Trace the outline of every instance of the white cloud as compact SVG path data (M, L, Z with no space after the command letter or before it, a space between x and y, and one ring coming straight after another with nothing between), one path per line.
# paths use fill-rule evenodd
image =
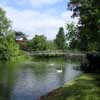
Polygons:
M68 11L64 12L60 15L59 16L55 15L51 15L46 13L40 13L39 11L31 10L26 10L20 11L15 9L15 8L4 6L6 7L1 6L6 10L7 14L7 17L12 20L12 24L13 28L14 29L18 31L21 31L29 35L29 37L33 37L36 34L45 34L43 35L47 36L48 39L54 39L59 28L59 27L64 26L65 23L68 22L73 22L71 21L77 22L77 19L73 20L70 16L72 15L72 12Z
M74 18L71 18L71 17L73 13L74 12L68 11L67 11L63 13L62 16L66 23L71 23L72 22L76 24L78 23L78 17Z

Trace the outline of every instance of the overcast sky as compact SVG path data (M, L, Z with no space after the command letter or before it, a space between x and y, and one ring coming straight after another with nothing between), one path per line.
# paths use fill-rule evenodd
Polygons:
M21 31L25 33L30 38L31 38L36 34L42 34L46 36L47 36L48 39L54 39L58 31L59 27L66 25L64 24L74 21L72 22L77 22L77 19L71 19L72 12L67 10L67 4L68 0L0 0L0 7L2 7L5 11L6 9L7 16L12 22L12 26L14 30L19 31Z

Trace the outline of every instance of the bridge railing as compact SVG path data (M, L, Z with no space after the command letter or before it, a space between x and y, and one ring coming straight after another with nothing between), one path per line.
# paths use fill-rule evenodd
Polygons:
M67 53L72 54L84 54L82 52L78 51L65 50L48 50L44 51L32 51L29 53L34 55L45 54L69 54Z

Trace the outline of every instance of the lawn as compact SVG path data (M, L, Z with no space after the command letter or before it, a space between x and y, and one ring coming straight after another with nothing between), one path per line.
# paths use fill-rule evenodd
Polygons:
M41 97L40 100L100 100L100 75L98 74L84 74L82 75L77 79L74 81L64 85L64 86L60 88L53 91L45 96Z

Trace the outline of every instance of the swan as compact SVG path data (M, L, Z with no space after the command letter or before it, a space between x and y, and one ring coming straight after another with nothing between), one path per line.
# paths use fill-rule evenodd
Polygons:
M63 66L62 64L60 68L56 68L58 69L56 70L58 73L62 73L63 71Z
M59 69L60 70L57 70L58 73L62 73L63 71Z

